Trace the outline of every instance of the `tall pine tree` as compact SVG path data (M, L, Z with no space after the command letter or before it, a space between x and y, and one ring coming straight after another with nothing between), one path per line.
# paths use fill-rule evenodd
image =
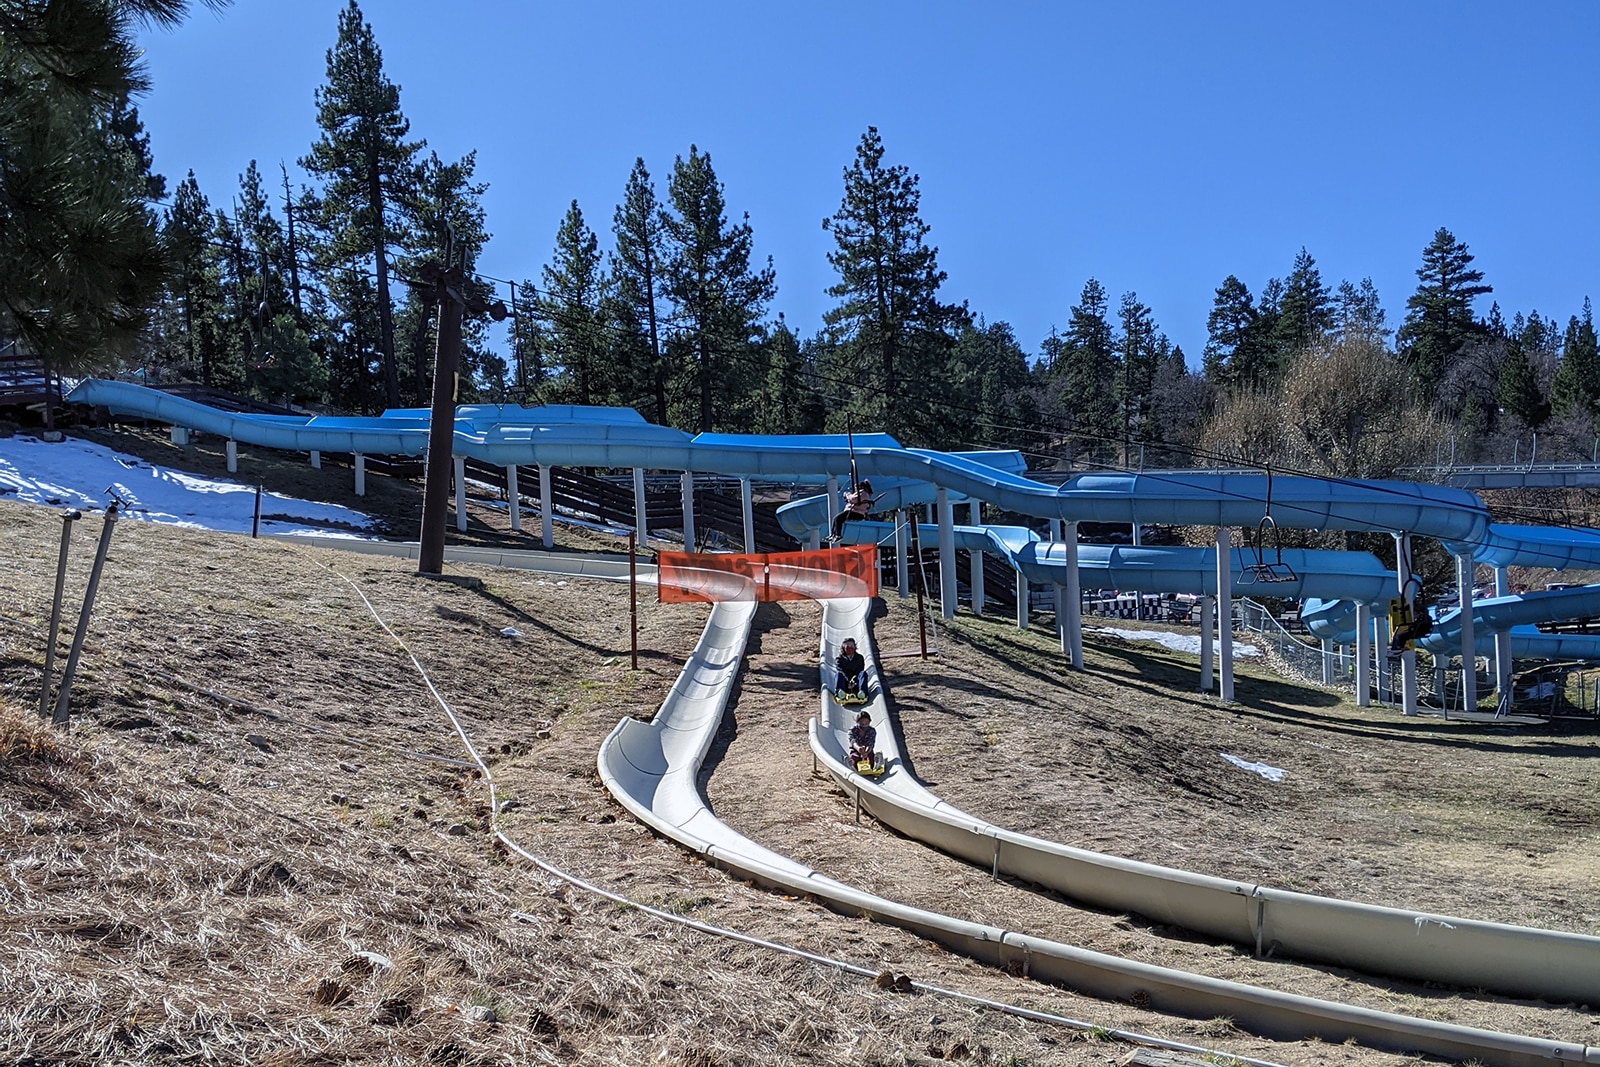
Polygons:
M1600 413L1600 354L1590 299L1585 297L1581 319L1578 315L1570 318L1564 337L1561 356L1551 387L1551 409L1559 416L1591 419Z
M1082 288L1078 303L1071 307L1068 329L1061 341L1058 356L1049 364L1047 388L1067 432L1067 460L1070 464L1080 452L1103 459L1109 456L1106 445L1117 433L1115 382L1117 378L1118 355L1114 347L1114 330L1108 318L1108 297L1101 283L1091 276Z
M371 27L354 0L339 14L337 42L327 53L327 82L315 92L320 137L300 165L323 182L321 193L312 203L321 240L317 253L325 268L367 265L377 286L369 300L348 294L343 309L347 316L359 309L375 308L383 393L390 407L401 403L390 287L391 246L405 242L403 208L417 180L416 157L424 142L407 140L411 126L400 110L399 89L383 72L382 56Z
M662 354L660 304L663 288L663 229L661 210L649 172L642 157L635 160L624 195L613 216L614 250L609 261L619 324L618 357L627 368L635 392L642 392L657 424L668 424L668 369Z
M876 128L870 126L857 145L855 161L844 170L844 194L838 211L822 223L836 242L827 259L840 278L826 293L840 302L824 314L826 333L833 346L830 370L853 383L840 413L855 416L856 423L898 435L907 444L929 444L943 432L933 402L945 395L948 385L946 364L956 330L965 323L964 311L940 303L937 291L947 275L937 267L937 249L925 242L931 227L920 217L919 178L903 165L885 166L883 142Z
M677 311L679 331L675 339L685 389L680 391L678 425L691 425L702 432L738 427L752 392L750 382L757 376L759 321L777 289L770 261L764 269L751 268L753 234L747 215L739 224L728 223L722 186L714 172L710 156L692 145L688 157L677 157L669 187L670 209L660 214L667 253L664 272L665 292Z
M1277 345L1284 356L1279 362L1286 367L1293 357L1322 341L1335 323L1335 310L1331 293L1323 282L1312 255L1302 246L1285 281L1283 296L1279 304L1279 317L1276 325Z
M1258 314L1248 287L1234 275L1229 275L1215 291L1213 307L1207 319L1208 340L1203 352L1203 366L1207 378L1218 388L1256 387L1261 384L1261 349L1258 325Z
M1468 339L1482 330L1471 309L1475 297L1491 292L1493 287L1483 284L1483 273L1471 266L1473 259L1465 243L1458 240L1446 228L1440 227L1423 253L1423 262L1416 272L1419 282L1418 290L1407 300L1408 315L1397 336L1398 349L1410 366L1415 381L1423 396L1430 395Z
M560 396L568 402L583 405L610 403L612 399L607 361L606 324L603 318L608 286L595 233L587 226L577 200L572 201L558 231L551 263L543 269L543 287L536 304L544 329L544 356L559 370Z

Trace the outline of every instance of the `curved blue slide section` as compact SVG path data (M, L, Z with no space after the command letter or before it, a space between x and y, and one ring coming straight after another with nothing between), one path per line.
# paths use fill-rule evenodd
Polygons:
M1371 553L1341 551L1284 549L1281 560L1296 573L1294 581L1266 583L1250 580L1247 569L1258 561L1253 548L1232 548L1230 595L1289 598L1316 597L1375 600L1394 587L1394 574ZM1103 587L1204 595L1216 595L1216 547L1152 547L1084 544L1078 545L1078 567L1083 587ZM1067 545L1045 541L1025 526L955 526L955 548L999 554L1031 582L1067 584ZM893 523L854 520L844 525L842 541L856 544L883 543L894 537Z
M1238 527L1258 525L1267 504L1268 479L1265 475L1192 472L1093 473L1078 475L1061 487L1042 484L996 466L993 455L977 458L899 447L882 435L861 435L853 453L841 435L806 437L705 434L692 438L674 429L647 424L632 410L602 409L589 418L576 409L526 409L510 406L459 409L454 444L457 453L500 465L539 464L678 470L736 475L796 477L849 476L853 457L859 475L924 482L1025 515L1073 520ZM298 451L320 450L416 455L425 448L426 426L412 409L364 419L274 419L227 413L130 383L86 379L68 395L71 400L225 436L249 444ZM1474 494L1450 488L1389 481L1347 481L1280 477L1271 480L1272 513L1281 527L1407 532L1448 541L1478 543L1489 526L1486 507Z

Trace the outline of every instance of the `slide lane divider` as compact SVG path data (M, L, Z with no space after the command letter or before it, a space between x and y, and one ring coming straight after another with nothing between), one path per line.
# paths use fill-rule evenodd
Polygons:
M625 718L597 752L597 767L604 784L617 800L646 825L742 879L796 895L807 895L839 912L891 923L994 967L1019 967L1023 973L1095 995L1123 1000L1147 998L1157 1011L1197 1018L1225 1016L1254 1032L1276 1039L1354 1040L1379 1048L1422 1052L1506 1067L1533 1067L1554 1063L1600 1063L1600 1048L1453 1025L1280 992L1128 960L914 907L855 889L756 843L715 818L700 795L696 779L736 677L755 608L748 601L715 604L704 635L659 712L649 724ZM874 659L863 623L871 602L855 598L825 604L856 617L835 615L824 631L838 633L838 620L860 627L863 652ZM875 680L875 702L866 706L875 715L891 777L905 774L883 715L881 681ZM831 727L826 732L837 748L840 734ZM847 710L831 707L825 713L843 718ZM860 778L845 787L860 796ZM812 739L822 736L813 720Z

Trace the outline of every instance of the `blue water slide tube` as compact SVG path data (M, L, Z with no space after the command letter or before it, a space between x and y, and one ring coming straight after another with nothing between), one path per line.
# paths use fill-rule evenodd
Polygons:
M1513 566L1542 567L1560 571L1572 568L1600 568L1600 531L1590 529L1490 524L1483 538L1471 544L1447 543L1447 548L1458 556L1471 552L1475 561L1497 567Z
M1023 514L1073 520L1237 527L1258 525L1267 501L1268 478L1264 475L1181 472L1097 473L1079 475L1061 487L1045 485L969 457L890 446L863 434L853 452L839 435L805 438L708 434L692 439L676 430L636 422L527 424L529 413L506 409L487 421L480 416L456 425L455 446L460 453L495 464L535 463L664 469L753 476L850 475L853 460L860 476L916 479ZM1401 482L1281 478L1271 480L1273 517L1284 527L1407 532L1449 541L1479 544L1488 529L1487 511L1479 498L1463 490ZM417 455L426 438L409 416L403 429L391 429L390 419L342 419L318 429L319 418L297 427L222 412L133 384L88 379L69 398L270 447Z
M1393 572L1368 552L1285 549L1281 560L1297 574L1294 581L1268 583L1251 580L1247 569L1258 561L1253 548L1232 548L1230 595L1290 598L1311 597L1352 597L1365 601L1383 596L1394 584ZM1216 595L1216 547L1151 547L1079 544L1078 565L1082 586L1201 595ZM998 553L1031 582L1067 584L1067 546L1059 542L1045 542L1028 528L1009 526L956 526L955 548ZM883 543L893 536L894 524L862 521L845 524L843 540L850 543Z
M1600 615L1600 585L1482 599L1473 603L1474 645L1477 655L1493 652L1493 639L1496 632L1510 632L1513 636L1512 655L1527 658L1600 658L1600 638L1592 635L1547 635L1525 628L1535 623ZM1350 599L1334 601L1308 600L1302 607L1301 619L1309 631L1320 639L1350 644L1355 638L1355 605ZM1456 608L1437 613L1432 632L1415 642L1419 647L1439 655L1458 654L1461 650L1461 611Z

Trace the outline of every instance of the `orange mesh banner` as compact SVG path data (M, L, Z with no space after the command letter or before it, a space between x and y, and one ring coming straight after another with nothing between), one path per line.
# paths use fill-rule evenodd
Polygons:
M866 545L783 553L759 554L722 554L663 552L657 554L659 601L669 603L744 600L767 601L877 596L878 592L877 546Z

